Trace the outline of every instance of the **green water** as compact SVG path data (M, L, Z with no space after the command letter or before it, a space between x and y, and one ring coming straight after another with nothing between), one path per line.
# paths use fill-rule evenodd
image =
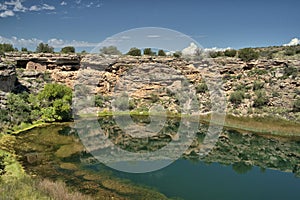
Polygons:
M190 154L186 154L180 159L168 166L157 171L139 174L126 173L111 169L100 163L88 152L86 152L77 133L74 129L74 124L60 126L56 125L33 129L18 136L16 150L19 154L27 172L56 180L61 178L70 186L84 193L91 194L97 199L102 195L112 195L116 197L128 199L165 199L165 197L179 199L281 199L300 199L300 142L281 139L268 139L249 133L243 135L233 130L224 130L213 150L208 155L200 159L196 156L197 144L202 142L208 126L202 125L197 134L197 138L190 149ZM112 118L100 118L99 123L102 129L107 131L108 137L123 148L133 151L155 150L154 147L159 148L170 141L170 136L161 136L158 144L145 148L142 139L131 143L119 144L117 139L121 132ZM168 119L167 124L163 132L167 133L176 131L178 127L178 121L174 119ZM147 123L147 119L135 119L136 122Z

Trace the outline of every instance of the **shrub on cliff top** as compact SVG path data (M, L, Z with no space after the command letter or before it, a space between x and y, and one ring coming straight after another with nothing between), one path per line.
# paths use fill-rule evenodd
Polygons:
M180 51L175 51L177 52L173 53L173 56L177 58L181 57L182 56L182 52Z
M40 43L39 44L36 49L36 53L54 53L54 48L48 45L49 44Z
M257 52L251 48L243 48L245 49L240 49L238 52L238 57L242 59L243 61L247 61L247 62L251 60L258 59L259 55L258 52Z
M166 56L166 52L165 54L164 50L159 50L158 52L158 56Z
M128 51L127 55L136 56L141 56L141 50L137 48L134 47L132 48Z
M65 46L67 47L63 47L61 50L61 53L67 53L65 54L70 53L75 53L75 48L72 46Z
M0 55L5 53L6 52L10 52L15 51L15 50L12 44L8 44L5 43L1 44L0 45Z
M223 52L221 51L211 51L210 50L209 55L211 58L215 58L218 57L223 56Z
M224 51L224 55L228 57L235 57L237 52L235 49L228 49Z
M151 50L151 48L145 48L143 52L144 55L148 55L152 56L156 54L156 53Z
M107 55L119 55L123 54L116 48L118 47L112 46L107 46L109 47L104 47L100 49L100 53Z

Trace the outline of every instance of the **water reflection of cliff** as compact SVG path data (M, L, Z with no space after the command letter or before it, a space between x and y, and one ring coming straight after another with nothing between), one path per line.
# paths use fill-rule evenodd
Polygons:
M296 176L300 176L300 142L295 140L295 141L277 138L266 138L249 133L244 134L231 130L224 130L220 136L216 145L208 155L200 159L207 163L217 162L226 165L231 165L236 172L240 173L244 173L251 170L252 166L258 166L263 170L267 168L281 170L279 171L293 172ZM116 145L125 150L137 152L142 151L155 151L163 147L173 140L178 140L176 133L180 124L180 119L176 119L172 118L167 120L164 127L157 135L146 138L133 138L124 133L118 126L111 117L108 117L97 120L101 128L109 139ZM204 148L202 143L206 133L208 126L200 123L200 128L190 146L185 152L183 156L185 158L195 161L199 160L198 152L203 148ZM145 124L149 123L149 118L146 117L132 118L137 123Z
M283 171L291 172L300 178L300 141L274 138L266 138L250 133L242 134L232 130L224 130L220 136L214 148L210 151L208 155L200 159L207 163L211 163L215 162L226 165L232 165L233 169L240 173L246 172L254 166L259 166L262 170L268 168ZM15 149L22 155L26 155L24 159L31 165L40 159L40 163L53 163L56 157L78 163L80 161L86 164L97 162L83 144L82 139L77 137L80 133L80 128L75 129L70 126L65 125L61 126L53 125L53 126L37 128L19 136ZM144 138L134 138L124 133L121 129L111 117L104 117L95 122L89 123L82 123L91 128L85 134L90 142L92 150L96 151L101 148L105 150L105 146L101 146L93 141L101 139L97 130L100 126L105 136L112 144L117 146L124 150L132 152L144 152L146 151L153 152L164 147L172 141L179 141L177 133L180 123L180 119L172 118L167 119L165 125L158 134ZM183 155L183 157L194 162L199 162L198 152L204 147L203 142L208 126L204 124L200 124L199 129L192 141L190 146ZM148 117L134 117L133 121L140 124L146 124L150 121Z

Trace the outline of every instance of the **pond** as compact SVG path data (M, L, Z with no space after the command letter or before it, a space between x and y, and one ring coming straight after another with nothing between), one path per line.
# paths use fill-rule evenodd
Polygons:
M129 173L110 168L98 161L95 157L96 153L100 147L91 151L82 137L80 131L74 123L61 125L52 125L38 128L25 132L17 137L16 151L19 154L27 172L55 180L63 180L70 186L84 193L93 195L95 199L109 198L124 199L200 199L300 199L300 142L296 137L292 140L284 138L266 138L250 133L241 133L235 130L224 129L220 135L217 142L211 151L205 157L200 157L198 153L205 136L208 126L200 123L197 133L190 146L181 157L171 164L155 171L144 173ZM164 126L158 134L147 139L141 138L136 139L124 134L112 117L103 117L98 119L98 124L105 133L107 138L114 144L125 150L133 152L155 151L163 147L176 137L174 133L181 127L178 119L168 118ZM149 119L145 117L137 117L133 119L136 123L145 124L149 123Z

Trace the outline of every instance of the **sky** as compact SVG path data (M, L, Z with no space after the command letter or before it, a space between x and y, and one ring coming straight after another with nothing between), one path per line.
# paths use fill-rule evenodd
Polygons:
M0 43L10 43L19 48L23 46L33 50L39 42L47 43L59 50L63 46L70 45L75 46L77 51L84 49L90 51L100 43L115 35L131 29L146 27L157 27L174 30L190 37L204 48L234 48L274 46L292 43L299 44L300 32L300 16L299 12L300 0L209 0L205 1L199 0L102 0L0 0ZM177 40L175 37L171 39L175 44ZM134 37L130 38L133 43Z

